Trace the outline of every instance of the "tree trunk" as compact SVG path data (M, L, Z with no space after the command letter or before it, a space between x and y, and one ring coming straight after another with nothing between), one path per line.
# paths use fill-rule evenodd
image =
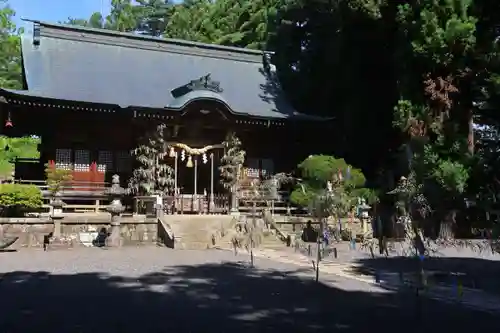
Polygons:
M473 113L472 109L469 110L468 119L468 150L471 155L473 155L475 150L474 134L474 130Z
M456 212L457 211L453 210L448 212L442 222L441 222L439 234L439 238L446 240L454 239L454 235L453 228L456 222L455 220Z

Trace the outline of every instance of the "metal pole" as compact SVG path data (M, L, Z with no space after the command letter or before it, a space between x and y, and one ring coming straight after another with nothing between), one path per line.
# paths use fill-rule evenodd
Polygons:
M214 198L214 155L212 152L210 155L211 170L210 175L210 200L209 209L211 213L213 213L215 209Z
M198 164L197 159L198 158L194 157L194 191L193 200L193 204L196 204L196 208L199 213L199 205L197 201L197 178Z
M320 250L321 240L320 235L318 235L317 240L317 250L316 257L315 274L315 281L318 282L319 282L319 265L321 254L320 255Z

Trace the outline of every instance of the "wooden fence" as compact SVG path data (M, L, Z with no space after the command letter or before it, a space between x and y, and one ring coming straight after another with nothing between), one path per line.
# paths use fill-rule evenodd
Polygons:
M217 194L214 195L214 203L213 207L210 207L209 197L201 195L181 194L174 198L174 196L167 196L163 198L163 206L166 214L170 214L174 213L181 214L223 214L228 212L229 203L227 195ZM140 214L147 214L145 215L153 214L156 201L156 197L146 196L142 196L140 197L135 197L135 206L134 211Z
M105 190L112 185L106 182L80 181L72 180L62 187L61 198L66 204L64 208L65 211L82 212L90 211L95 213L105 211L111 199L105 194ZM225 194L214 194L213 207L210 207L209 196L188 194L179 194L174 200L174 196L168 196L164 198L164 205L166 213L188 214L224 214L229 212L230 206L230 196ZM239 205L239 211L243 213L252 213L254 206L256 211L260 213L263 209L269 209L272 214L295 216L307 213L291 205L281 195L279 200L253 199L241 195L238 201ZM141 196L133 197L125 196L123 203L126 207L127 211L139 214L153 214L156 201L155 197L147 196ZM41 190L44 202L43 206L46 210L50 208L51 193L46 181L38 180L28 180L16 179L14 183L35 185Z

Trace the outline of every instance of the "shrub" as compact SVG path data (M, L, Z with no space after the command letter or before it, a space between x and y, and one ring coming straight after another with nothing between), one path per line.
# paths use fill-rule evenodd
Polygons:
M0 207L4 207L4 212L8 212L12 214L17 215L27 210L33 210L42 207L43 202L42 199L42 194L39 188L33 185L15 184L0 184Z

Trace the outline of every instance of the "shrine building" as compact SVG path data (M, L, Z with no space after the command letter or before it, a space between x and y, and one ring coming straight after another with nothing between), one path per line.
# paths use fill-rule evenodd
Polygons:
M160 123L166 124L170 134L169 140L178 143L179 153L183 154L177 177L179 192L202 195L208 191L221 191L217 175L210 176L210 167L216 169L222 155L220 148L209 152L216 165L211 165L206 156L191 156L190 150L220 145L229 131L234 132L242 142L246 157L244 173L248 177L264 177L280 171L289 171L315 149L324 138L316 133L327 130L328 121L297 113L289 103L280 86L275 67L271 62L272 53L261 51L168 39L162 39L112 31L54 24L35 21L33 31L22 36L22 64L24 90L0 89L0 114L3 121L2 134L10 136L36 135L42 139L39 149L41 155L38 172L31 172L31 177L43 179L43 164L52 163L57 167L72 170L74 181L107 182L113 174L118 174L124 187L135 165L130 151L137 146L139 138ZM193 176L193 161L197 164L197 174Z

